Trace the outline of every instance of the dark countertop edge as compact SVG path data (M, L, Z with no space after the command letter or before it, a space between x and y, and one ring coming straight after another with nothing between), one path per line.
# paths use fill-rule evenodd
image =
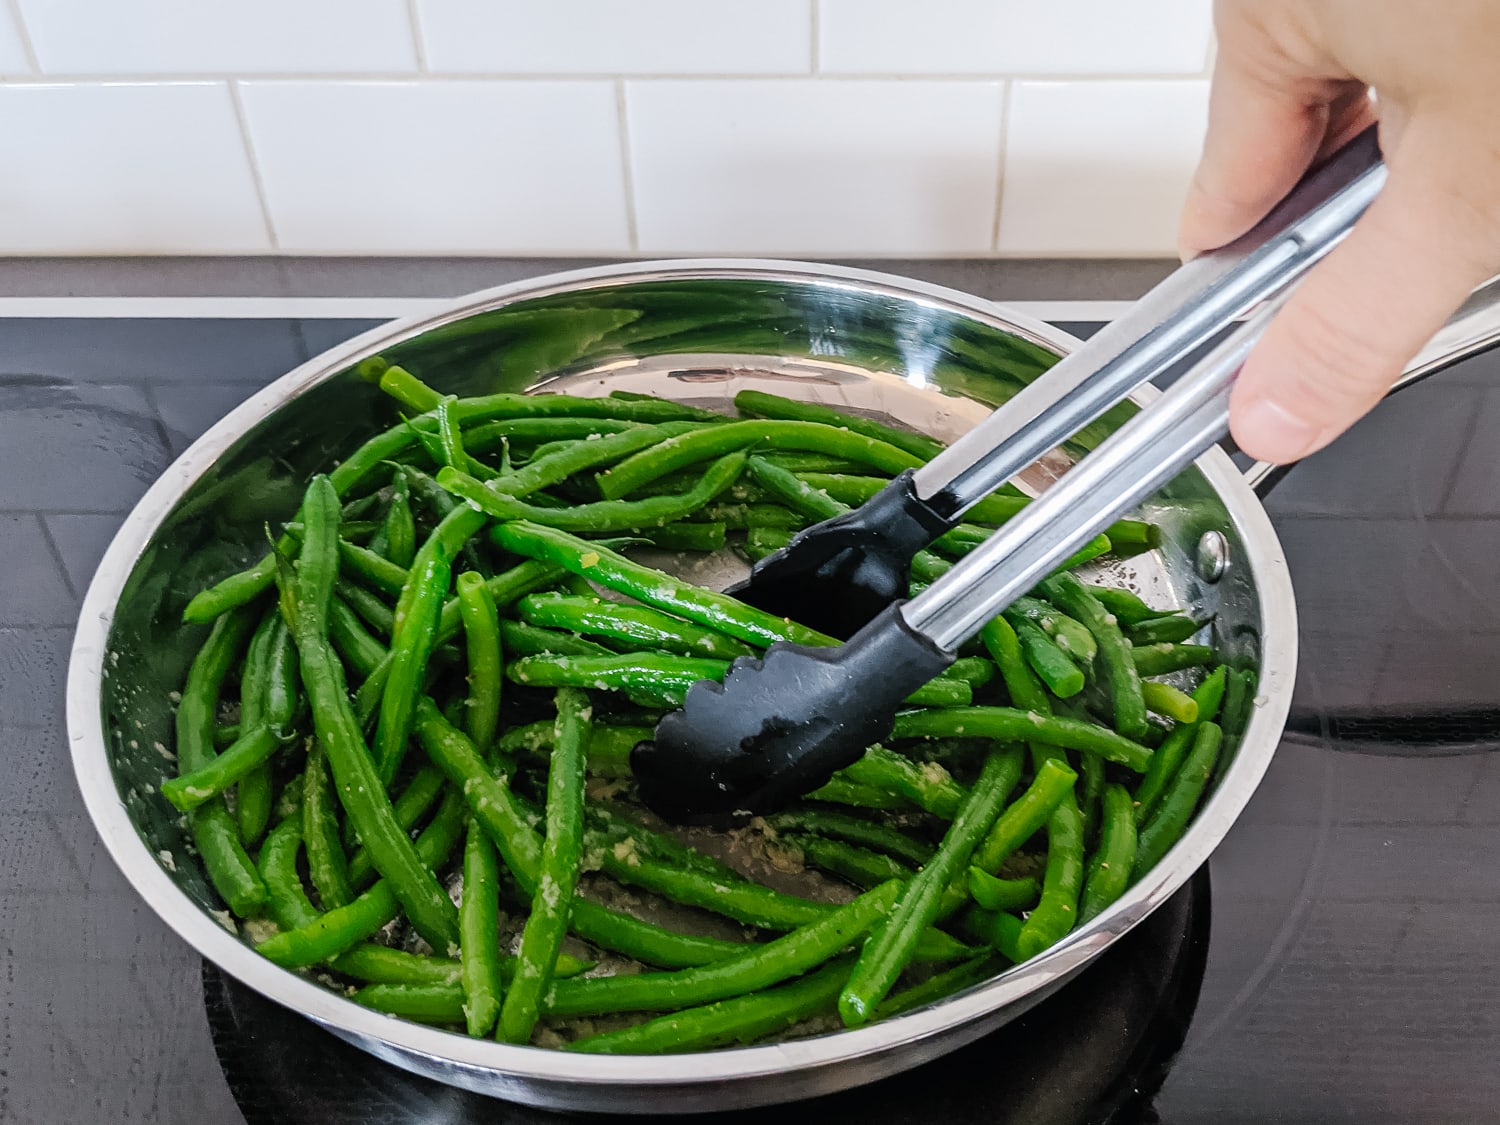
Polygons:
M0 258L0 298L131 297L448 297L543 274L607 264L603 259L407 257L100 257L28 258ZM1030 299L1060 301L1133 300L1171 271L1177 263L1164 259L839 259L833 263L918 278L989 299Z

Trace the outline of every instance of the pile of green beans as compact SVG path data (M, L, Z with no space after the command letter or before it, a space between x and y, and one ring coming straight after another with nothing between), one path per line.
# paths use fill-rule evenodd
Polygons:
M949 669L909 698L889 738L792 807L714 840L658 823L634 799L629 752L693 684L778 641L831 646L835 639L676 577L650 560L729 550L754 559L785 544L798 530L843 512L941 449L930 437L754 390L740 394L736 419L637 395L445 397L399 366L365 365L392 403L391 425L325 475L314 476L268 557L193 597L183 627L207 630L176 705L176 776L163 779L159 796L182 813L204 875L268 960L337 987L372 1009L476 1037L588 1052L681 1052L768 1041L832 1016L852 1028L931 1004L1043 951L1110 906L1180 838L1254 706L1254 670L1221 666L1204 638L1211 622L1072 573L1101 553L1133 554L1159 541L1152 525L1126 519L994 621ZM939 574L1027 503L1007 487L914 563L913 585ZM765 881L775 868L797 875L800 894ZM605 958L641 972L591 975Z

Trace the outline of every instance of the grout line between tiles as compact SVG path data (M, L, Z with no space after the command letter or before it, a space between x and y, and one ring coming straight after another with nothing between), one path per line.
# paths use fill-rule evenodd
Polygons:
M17 29L18 36L29 66L33 75L42 75L42 68L29 29L24 19L19 0L7 0L8 5Z
M53 559L63 584L75 602L81 599L81 592L74 585L61 550L55 539L43 513L39 511L34 513L45 544Z
M810 72L815 76L820 76L821 6L821 0L811 0L810 9Z
M638 73L606 72L568 72L538 73L507 71L382 71L321 72L271 71L88 73L37 73L32 81L7 82L7 86L203 83L234 81L294 82L310 84L452 82L599 82L619 80L662 82L741 82L808 81L812 77L806 71ZM1072 72L1055 74L1013 71L934 73L832 73L820 70L815 76L818 82L924 82L941 83L1017 81L1077 83L1081 84L1150 82L1201 83L1204 79L1202 72L1124 74Z
M1449 512L1454 500L1454 494L1471 445L1478 432L1480 418L1487 393L1481 393L1477 407L1469 412L1458 454L1455 458L1443 486L1437 508L1437 514L1439 518L1463 514Z
M1009 117L1013 83L1007 80L1002 86L1000 93L1001 102L998 152L995 187L995 201L990 243L990 253L998 252L1002 209L1004 200L1005 180L1009 131Z
M232 81L227 84L250 172L269 244L273 251L280 249L278 236L272 218L264 182L251 135L238 81Z
M616 79L614 83L622 176L622 183L626 213L628 244L632 252L639 252L638 226L633 178L633 167L628 119L626 84L625 79Z
M427 74L430 70L418 7L418 0L407 0L407 6L417 65L418 73Z

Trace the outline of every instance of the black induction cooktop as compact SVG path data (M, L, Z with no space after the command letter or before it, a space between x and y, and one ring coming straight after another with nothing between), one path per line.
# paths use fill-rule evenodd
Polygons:
M1500 359L1483 356L1401 394L1335 447L1297 468L1268 500L1298 588L1302 652L1291 723L1264 783L1209 867L1102 963L1016 1025L913 1073L805 1107L828 1121L1500 1122L1500 571ZM328 346L373 324L354 320L0 320L0 1001L0 1122L18 1125L538 1122L556 1118L421 1081L371 1059L206 967L130 890L97 841L70 775L62 706L67 651L82 592L113 532L149 483L195 436L253 391ZM732 1120L766 1120L789 1111L767 1110Z

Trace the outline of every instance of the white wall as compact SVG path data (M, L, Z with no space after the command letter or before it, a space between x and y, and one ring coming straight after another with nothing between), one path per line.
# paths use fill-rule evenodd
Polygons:
M1175 214L1203 132L1210 51L1209 0L3 0L0 16L0 254L192 253L586 255L1134 256L1171 253Z

